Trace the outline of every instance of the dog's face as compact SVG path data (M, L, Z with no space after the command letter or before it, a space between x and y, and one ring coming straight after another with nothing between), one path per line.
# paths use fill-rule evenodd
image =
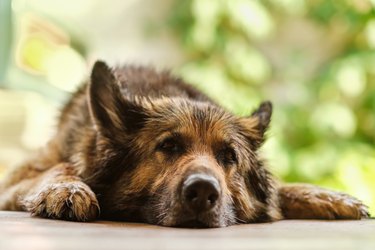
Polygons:
M257 221L267 218L267 207L273 190L269 174L263 167L257 155L257 150L263 141L263 135L270 121L271 105L265 102L249 117L239 118L210 103L199 102L182 98L162 98L150 100L144 97L128 97L125 90L121 90L111 71L104 65L96 65L93 72L89 93L91 114L98 133L97 148L98 160L103 166L100 175L107 176L99 182L107 182L106 189L102 190L101 207L105 216L138 221L167 226L196 227L221 227L243 222Z

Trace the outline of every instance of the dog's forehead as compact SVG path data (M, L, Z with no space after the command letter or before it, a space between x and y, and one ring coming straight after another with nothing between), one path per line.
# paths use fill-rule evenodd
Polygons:
M158 111L159 114L154 121L160 123L159 129L163 129L168 134L175 132L190 137L206 137L208 136L215 140L230 140L231 136L234 135L237 130L238 124L238 118L223 109L209 103L176 99L168 100L159 107L161 107Z
M232 125L235 119L233 115L223 109L219 107L206 102L201 102L188 100L184 99L174 98L165 101L160 107L159 111L168 121L176 123L178 126L181 125L214 126L219 126L223 127Z

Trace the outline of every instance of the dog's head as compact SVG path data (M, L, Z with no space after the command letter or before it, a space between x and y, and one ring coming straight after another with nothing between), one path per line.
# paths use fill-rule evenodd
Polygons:
M125 89L121 88L111 70L103 63L97 62L94 67L88 94L91 115L97 131L96 150L97 164L94 176L98 187L98 195L104 216L112 218L138 221L167 226L196 227L221 227L243 222L266 220L276 216L274 209L272 179L257 155L257 151L264 139L264 134L269 124L273 106L268 102L262 103L259 108L247 117L237 117L214 104L176 97L172 98L164 97L155 99L139 96L128 96Z

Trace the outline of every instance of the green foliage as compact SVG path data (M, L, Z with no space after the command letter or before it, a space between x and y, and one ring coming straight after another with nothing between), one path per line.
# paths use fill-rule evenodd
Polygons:
M271 168L281 178L287 181L310 182L346 191L364 200L375 214L375 57L375 28L374 1L346 1L324 0L314 1L292 0L270 0L266 1L246 0L176 0L169 21L170 26L180 40L183 49L189 59L180 69L180 73L189 81L196 85L230 110L238 114L247 115L262 99L271 99L276 107L269 140L264 147L269 159ZM309 32L304 31L309 28L316 36L310 36Z

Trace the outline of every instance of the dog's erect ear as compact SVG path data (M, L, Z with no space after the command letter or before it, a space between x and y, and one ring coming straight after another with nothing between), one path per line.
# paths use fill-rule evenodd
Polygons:
M268 128L269 124L271 120L272 112L272 103L268 101L266 101L261 103L257 110L256 110L252 113L251 117L254 118L258 121L256 129L258 130L262 137Z
M146 114L144 108L139 104L125 98L121 92L120 87L116 78L109 67L104 62L98 61L94 64L92 71L89 89L89 103L91 116L98 130L102 132L103 134L112 137L121 137L121 133L128 132L132 132L140 128L146 118Z
M251 140L255 142L254 144L255 146L259 146L264 140L264 135L268 128L271 120L272 110L272 106L271 102L267 101L261 103L259 107L251 114L251 116L244 118L242 118L242 122L244 129L245 127L246 134Z

